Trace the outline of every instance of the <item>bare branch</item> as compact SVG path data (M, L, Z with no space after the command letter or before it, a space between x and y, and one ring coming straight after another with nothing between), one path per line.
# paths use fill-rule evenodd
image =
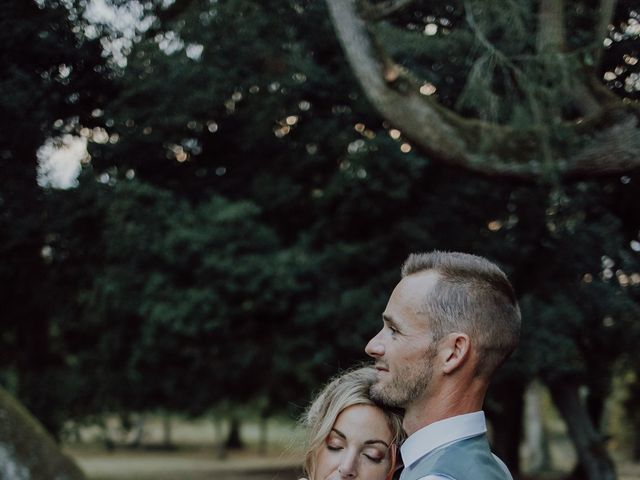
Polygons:
M537 51L541 53L554 53L566 51L566 35L564 21L564 4L563 0L540 0L538 19Z
M603 40L606 36L611 19L615 9L616 0L600 0L599 15L596 24L596 42L598 42L594 62L596 69L585 68L583 72L587 81L585 82L576 81L572 94L575 99L575 105L583 115L595 115L601 111L604 103L618 100L607 88L605 93L600 89L594 90L594 82L590 81L597 71L597 66L600 62L603 49ZM562 0L541 0L539 14L539 27L537 41L537 49L540 54L551 54L566 51L566 34L564 22L564 5Z
M420 122L413 127L408 124L406 128L415 131L413 136L422 137L436 145L441 155L452 156L461 155L466 148L455 132L442 117L442 109L431 98L422 96L414 89L402 93L389 86L385 80L384 75L390 69L376 52L376 48L369 35L364 21L357 14L355 0L327 0L333 24L352 69L368 97L384 117L397 124L405 114L419 118ZM429 127L423 129L420 124Z
M374 5L367 3L365 4L364 13L365 17L369 20L375 21L380 20L389 16L396 12L401 10L415 1L416 0L388 0L382 3Z
M600 0L600 5L598 13L598 18L596 23L596 27L594 32L595 36L596 48L594 55L594 64L597 68L600 64L604 48L603 40L607 37L609 26L611 23L616 10L617 0Z
M564 168L569 176L582 177L598 175L617 174L637 170L640 166L637 153L640 146L640 131L637 117L630 112L625 113L619 112L610 112L601 118L607 118L612 114L620 117L614 120L608 120L608 126L601 129L593 129L596 133L590 133L585 135L584 147L572 157Z
M592 115L601 111L604 105L616 104L620 99L608 89L602 85L601 81L595 76L599 73L599 68L604 50L604 40L607 36L609 27L615 12L617 0L600 0L597 19L594 33L595 37L593 59L593 65L584 69L585 77L589 80L585 83L577 83L574 90L574 97L581 100L576 102L584 115Z
M576 100L576 104L583 115L593 115L599 112L602 108L602 106L586 85L578 81L574 87L573 96Z

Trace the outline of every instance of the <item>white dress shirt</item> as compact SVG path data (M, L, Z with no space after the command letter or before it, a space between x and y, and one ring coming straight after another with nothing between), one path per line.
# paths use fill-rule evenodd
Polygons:
M410 467L427 454L438 448L472 437L486 433L487 429L484 412L480 411L448 418L431 424L415 432L407 438L400 448L403 461L405 467ZM437 475L427 475L419 480L453 480L448 477ZM494 455L500 466L511 480L513 479L506 466L498 457ZM399 480L403 480L404 469Z

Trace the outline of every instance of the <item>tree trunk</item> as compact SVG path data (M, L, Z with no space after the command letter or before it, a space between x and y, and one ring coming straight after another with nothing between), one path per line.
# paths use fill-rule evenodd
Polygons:
M636 429L632 432L632 443L631 460L634 462L640 462L640 430Z
M263 412L260 417L260 424L259 447L259 454L263 455L267 455L268 445L268 416Z
M19 402L0 387L0 478L4 480L45 479L86 480L85 476L75 464L73 460L61 451L52 437L45 431L43 427Z
M168 412L163 415L163 447L168 449L172 447L173 443L172 442L172 427L171 416Z
M554 403L565 421L571 438L576 449L580 465L585 475L585 480L616 480L616 475L614 465L608 453L603 439L594 426L580 397L577 384L570 382L551 382L549 386Z
M492 446L495 452L506 464L515 479L520 476L520 465L519 448L522 435L522 423L524 403L524 385L514 385L511 381L502 386L497 386L491 390L491 399L494 404L493 408L487 406L487 413L492 424Z
M585 405L587 413L592 423L598 431L601 431L601 425L604 408L605 399L604 394L600 393L595 387L590 389L585 399ZM577 464L569 478L572 480L580 480L585 477L585 471L582 464ZM607 439L603 437L603 442Z
M222 419L218 416L213 418L214 428L215 446L216 458L221 460L226 458L226 453L225 442L223 436L223 430Z
M134 428L133 437L129 445L134 448L137 448L141 446L143 441L144 433L145 417L141 413L135 422Z
M528 386L525 396L525 436L527 448L527 457L528 470L533 473L549 471L552 467L550 454L548 433L544 419L543 402L542 396L543 392L543 387L538 381L534 381Z
M564 2L557 0L541 0L539 8L539 17L537 43L537 50L542 53L554 53L566 50L565 49L564 4Z
M593 423L599 431L601 427L606 399L606 396L601 393L596 391L590 390L590 391L586 399L586 405L587 411Z
M230 429L227 440L225 444L226 449L233 450L239 450L245 448L241 438L240 429L240 421L238 417L234 415L230 420Z
M106 420L102 417L99 422L99 426L102 433L102 438L105 449L110 452L115 450L116 445L115 441L111 437L111 435Z
M631 456L632 461L636 462L640 462L640 412L637 405L640 404L640 379L636 373L632 378L626 387L628 391L626 393L627 397L624 402L625 416L627 420L626 430L628 431L629 437ZM632 367L632 371L640 372L640 364Z
M137 414L126 411L120 413L120 423L119 444L120 444L129 448L138 448L141 446L144 424L144 414Z
M595 33L596 44L598 47L595 56L595 66L599 68L602 57L604 51L603 40L607 37L609 25L613 23L613 19L617 3L617 0L600 0L599 16L598 16Z

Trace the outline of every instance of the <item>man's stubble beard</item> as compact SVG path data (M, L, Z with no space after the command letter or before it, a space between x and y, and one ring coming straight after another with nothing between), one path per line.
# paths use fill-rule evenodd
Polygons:
M395 373L390 383L385 385L379 381L370 387L370 395L373 400L387 407L401 408L405 408L419 398L429 396L434 371L433 360L437 353L437 348L433 345L425 352L424 359L424 363L417 366L405 365Z

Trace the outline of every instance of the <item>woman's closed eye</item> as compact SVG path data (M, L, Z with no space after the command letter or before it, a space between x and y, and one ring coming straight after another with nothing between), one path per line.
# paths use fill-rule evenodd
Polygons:
M384 459L386 455L382 452L380 450L374 449L373 450L369 449L369 450L364 450L363 455L370 460L375 463L381 463Z
M344 448L344 444L342 440L339 438L334 438L330 437L326 442L326 446L328 450L332 451L336 451L340 450Z
M376 464L378 464L382 462L383 458L379 457L372 456L367 454L364 454L365 457L372 462Z

